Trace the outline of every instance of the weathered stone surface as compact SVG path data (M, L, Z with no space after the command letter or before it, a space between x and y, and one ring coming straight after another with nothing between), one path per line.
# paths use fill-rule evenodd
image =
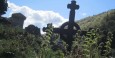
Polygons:
M9 19L9 20L12 24L13 27L18 27L23 28L24 21L26 18L23 14L19 13L16 13L12 14L12 15Z

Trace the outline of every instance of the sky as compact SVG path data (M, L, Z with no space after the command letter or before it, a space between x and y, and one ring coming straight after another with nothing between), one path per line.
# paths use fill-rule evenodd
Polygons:
M40 28L42 28L48 24L49 23L53 23L54 26L57 27L64 23L64 22L68 21L69 15L69 13L70 9L67 9L67 4L72 2L70 1L72 0L21 0L23 1L19 0L8 0L8 4L9 4L8 10L5 16L10 17L12 13L16 13L19 12L23 14L27 17L24 23L24 28L31 24L32 24ZM79 20L86 17L91 16L107 11L111 9L115 9L115 0L77 0L77 3L80 7L80 9L76 10L76 14L75 18L76 16L75 20Z

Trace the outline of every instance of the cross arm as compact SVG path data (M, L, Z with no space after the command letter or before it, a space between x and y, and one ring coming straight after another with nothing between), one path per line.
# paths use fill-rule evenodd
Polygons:
M66 29L54 28L53 31L54 33L63 34L74 34L74 36L77 32L77 30L72 30Z

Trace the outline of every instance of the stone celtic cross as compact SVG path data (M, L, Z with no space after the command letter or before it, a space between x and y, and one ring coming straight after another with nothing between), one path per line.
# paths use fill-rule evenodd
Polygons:
M59 27L61 28L55 28L54 27L53 32L56 33L60 34L60 39L64 40L69 46L68 46L67 50L70 51L71 50L72 42L74 39L73 37L77 32L80 28L78 24L75 22L74 23L75 17L75 10L78 9L79 9L79 5L77 5L75 0L72 0L70 5L69 3L67 6L67 8L69 8L70 9L69 20L70 21L66 22ZM43 31L48 28L46 27L47 28L43 28Z

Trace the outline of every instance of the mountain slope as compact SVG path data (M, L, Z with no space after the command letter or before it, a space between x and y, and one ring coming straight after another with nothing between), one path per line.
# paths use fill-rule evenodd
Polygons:
M104 30L113 31L111 32L115 31L115 9L111 9L113 10L110 10L106 12L104 12L100 14L92 16L82 19L81 20L77 22L83 31L84 30L88 30L90 28L101 28L99 29Z

